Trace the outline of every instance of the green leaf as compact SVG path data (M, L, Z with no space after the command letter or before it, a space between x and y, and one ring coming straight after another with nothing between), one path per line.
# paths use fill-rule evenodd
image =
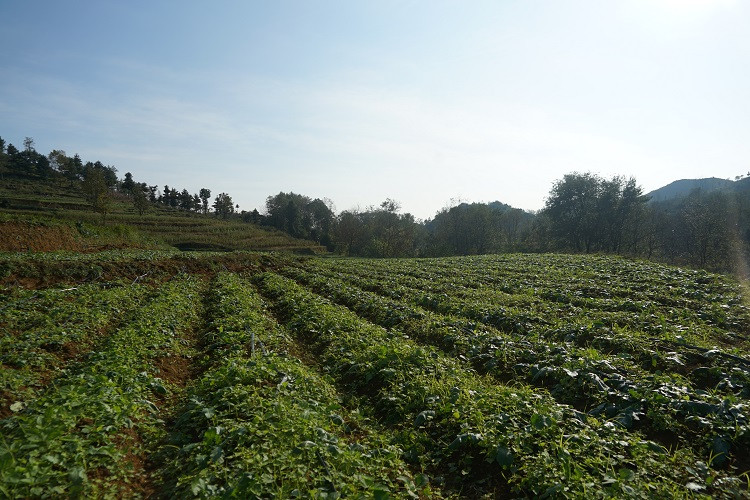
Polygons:
M495 458L499 465L505 467L510 466L513 462L514 458L512 453L507 447L499 446L496 451Z
M223 454L224 454L223 450L221 446L215 446L212 451L211 456L211 461L215 463L223 463Z
M414 426L418 428L424 425L435 417L435 411L429 410L420 412L415 419Z
M73 485L80 486L87 478L85 471L82 467L74 467L68 472L68 477Z
M373 499L376 500L387 500L391 498L390 492L383 486L378 486L373 492Z

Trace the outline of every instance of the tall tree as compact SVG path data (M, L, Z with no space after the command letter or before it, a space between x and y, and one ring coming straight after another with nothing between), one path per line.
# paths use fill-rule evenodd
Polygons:
M161 203L169 207L170 203L171 190L168 185L165 185L160 198L161 198Z
M331 236L334 220L331 200L312 199L306 196L291 192L287 193L281 192L274 196L269 196L266 201L266 212L265 223L298 238L311 239L331 249L333 248L333 241Z
M124 193L134 194L134 192L136 185L135 181L133 179L132 173L126 172L123 180L121 184L121 188Z
M437 214L431 223L436 255L466 255L487 253L498 249L501 237L500 230L500 212L483 203L461 204L442 211Z
M213 205L214 212L219 216L224 219L228 218L230 215L234 213L234 204L231 197L225 193L220 193L215 199Z
M135 208L142 217L148 208L149 202L147 195L147 191L148 187L144 184L135 184L132 190L133 196L133 203Z
M403 257L413 255L415 239L414 217L410 214L399 214L400 204L395 200L388 198L376 208L372 207L367 217L371 237L368 252L370 256L381 257Z
M82 160L78 154L74 154L72 165L69 172L65 174L71 181L78 180L82 178L83 172L83 164Z
M189 193L187 189L183 189L179 195L179 207L184 210L188 211L192 210L193 206L193 196Z
M314 199L305 206L305 213L304 222L309 228L308 232L309 238L325 246L329 250L333 250L333 245L331 233L334 221L334 213L329 204L320 199Z
M208 213L209 206L208 202L211 196L211 190L206 188L201 188L199 192L199 196L202 202L203 213L205 214Z
M88 169L83 185L84 193L93 210L102 215L102 220L106 225L106 217L111 207L111 201L108 188L103 169L96 168Z
M595 251L619 252L628 228L628 223L643 207L647 200L642 194L641 188L637 186L634 179L625 179L617 177L607 180L590 173L571 173L555 183L546 201L543 216L550 220L549 229L559 248L589 253Z
M545 202L544 214L552 220L551 231L563 248L567 248L579 252L583 251L590 252L597 236L598 206L598 197L599 187L602 179L593 174L587 173L582 174L575 173L565 175L563 179L555 182L549 196Z
M360 253L363 246L362 240L365 232L364 223L361 219L359 212L356 210L348 210L340 213L336 220L333 234L333 238L337 251L345 255L356 255Z
M10 161L8 155L6 154L4 149L5 145L4 141L0 137L0 179L2 179L5 173L9 171L9 165Z
M100 172L104 181L108 188L115 188L118 182L117 173L117 169L113 166L106 166L99 161L93 162L88 161L83 165L82 172L85 180L91 170L96 170Z
M48 156L49 163L51 168L59 173L64 176L68 170L72 167L73 159L68 157L64 150L53 150Z

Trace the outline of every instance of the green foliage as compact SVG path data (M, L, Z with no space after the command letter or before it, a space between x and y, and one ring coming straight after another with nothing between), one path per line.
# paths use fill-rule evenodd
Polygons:
M264 223L298 238L313 240L332 249L331 233L334 221L334 215L329 203L319 199L313 200L309 197L293 193L280 193L274 196L269 196L266 201L266 208L267 214Z
M400 205L393 200L387 199L378 207L372 207L367 211L362 212L354 211L343 212L340 216L334 231L334 241L339 252L351 256L386 257L409 257L418 255L421 238L425 231L415 220L414 216L408 213L404 214L399 213Z
M742 498L749 496L746 472L750 445L750 340L750 312L737 282L719 275L609 257L522 255L402 260L294 259L270 255L114 251L97 254L0 255L0 271L14 287L0 289L0 398L0 497L80 496L381 498L398 497ZM24 272L57 285L32 291L19 287ZM213 276L210 287L179 270ZM60 286L62 279L92 281Z
M43 387L46 374L60 370L69 359L82 356L94 343L99 333L112 329L127 312L141 301L145 292L144 287L110 284L105 287L98 285L82 285L70 288L42 290L29 297L13 298L0 309L0 325L3 333L0 337L0 390L4 396L2 403L6 408L0 408L0 413L13 403L25 405L24 400L36 396Z
M136 192L130 200L116 194L112 196L110 209L107 215L107 226L102 226L102 214L93 211L80 190L53 181L42 183L25 179L14 179L9 182L0 183L0 199L7 200L8 206L0 214L0 220L6 218L24 223L31 221L70 227L83 226L86 231L80 233L81 246L88 249L113 248L163 248L167 246L175 246L190 250L283 250L316 253L324 252L325 249L310 241L296 240L281 232L238 221L184 212L149 204L141 216L138 212ZM132 239L111 237L111 225L131 227ZM0 227L0 240L6 236Z
M463 203L441 211L430 221L426 225L432 237L426 252L430 255L473 255L518 250L528 237L534 216L527 212L496 202L491 204L477 203Z
M83 189L87 199L94 211L101 214L103 222L106 221L106 215L111 209L111 198L104 174L103 169L97 168L90 168L87 171L83 184Z
M152 402L169 390L153 365L156 358L180 352L179 340L175 334L189 327L196 318L199 281L189 278L181 278L165 285L150 304L140 309L127 324L104 339L85 360L65 372L44 395L25 404L26 409L0 422L0 492L9 497L85 496L112 495L121 490L120 481L132 481L137 472L127 457L139 452L148 436L161 422L159 408Z
M222 193L217 195L214 201L213 207L215 214L224 219L228 218L233 213L235 208L232 199L227 193Z
M205 340L210 345L209 356L212 366L191 390L175 424L175 429L163 451L163 495L178 496L290 497L333 498L353 496L374 496L399 492L415 497L430 490L418 487L400 457L400 450L368 427L361 417L343 407L333 387L299 360L284 355L293 343L278 326L263 313L263 305L258 296L234 274L222 273L216 279L209 297L210 328Z
M588 414L607 417L623 427L653 435L666 429L708 461L713 451L715 436L733 435L723 456L739 459L750 449L750 436L744 426L738 429L736 423L750 420L744 405L737 402L750 381L750 365L718 351L685 344L679 355L669 349L655 352L658 340L629 330L628 325L648 328L648 323L663 314L658 305L635 299L632 291L619 300L578 299L583 317L567 314L562 320L558 318L562 306L556 297L545 291L538 296L514 295L473 288L484 280L477 279L477 267L465 265L458 284L454 266L446 266L445 275L433 266L431 271L418 271L411 262L374 265L363 276L360 263L354 266L343 261L320 261L313 272L289 269L284 272L383 327L397 327L412 338L435 346L470 363L474 368L504 381L511 377L549 390L558 402L591 409ZM732 303L709 307L718 314L707 316L686 311L676 317L673 331L686 335L690 330L709 331L720 325L742 327L748 315L738 296L731 297L720 283L713 286L723 292L715 300ZM596 325L600 309L622 311L623 325L614 330ZM628 275L613 272L617 261L602 260L601 279L627 286ZM688 339L706 346L723 335L717 332L711 340L696 336ZM505 289L515 289L513 279L504 279ZM494 260L480 259L484 271ZM661 323L652 326L666 336ZM704 390L711 381L714 386L711 392ZM690 404L685 401L685 394L690 394ZM514 264L506 259L506 268ZM663 371L678 372L668 376ZM515 301L521 308L511 307Z
M508 386L490 382L475 375L458 361L427 347L415 345L403 331L382 329L369 325L347 310L333 306L288 281L266 274L260 281L262 289L275 303L275 309L290 328L301 336L320 357L330 374L342 388L359 396L381 420L400 434L405 451L449 490L503 491L509 487L519 494L537 496L554 492L572 496L607 496L624 494L642 496L686 496L690 493L682 486L692 480L701 481L687 469L697 460L688 449L680 449L671 454L657 455L650 451L657 445L613 423L576 411L518 381ZM721 479L736 488L739 481L730 477ZM631 470L619 478L611 473L625 469Z
M623 240L627 235L628 223L634 219L642 217L642 210L647 200L633 178L627 179L617 177L607 180L590 173L571 173L555 183L546 201L543 213L550 221L551 232L562 248L588 253L600 251L619 253L622 249Z

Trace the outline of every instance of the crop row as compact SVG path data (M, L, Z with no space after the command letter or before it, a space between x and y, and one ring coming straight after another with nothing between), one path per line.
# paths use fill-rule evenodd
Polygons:
M671 452L635 433L629 433L612 423L580 413L523 384L503 385L479 375L459 361L431 347L419 345L397 330L387 330L366 322L345 307L337 306L278 275L264 274L257 280L262 292L270 299L277 314L317 355L341 390L354 395L380 420L398 434L407 458L425 468L448 491L459 491L463 494L510 493L536 496L555 493L585 497L599 497L615 495L672 497L689 495L699 491L730 494L743 486L739 480L710 469L685 448Z
M0 415L7 413L11 405L15 409L23 406L23 401L35 397L50 376L55 376L72 360L86 353L99 336L115 327L127 313L143 300L146 290L143 286L118 286L105 289L97 285L86 285L64 292L58 290L37 292L33 297L29 297L19 303L9 303L5 309L6 319L0 339L0 390L4 395Z
M647 262L628 261L620 258L559 255L505 255L399 261L355 261L337 260L334 265L339 269L348 268L368 273L379 272L432 280L446 279L458 287L489 287L511 294L531 293L571 300L604 298L655 302L666 306L697 309L713 304L737 306L743 304L735 282L728 278L698 270L675 268Z
M207 369L189 391L158 459L162 464L160 493L166 497L215 496L248 498L271 497L337 498L341 496L383 497L392 494L407 495L430 494L424 479L412 477L400 456L400 451L381 434L371 429L363 418L343 407L334 388L316 372L287 353L296 349L283 329L265 314L263 303L253 289L235 274L220 273L215 280L207 300L209 322L204 337Z
M694 271L604 257L583 259L573 256L524 256L489 256L472 258L382 262L318 261L318 265L333 267L340 271L348 271L386 279L412 280L427 285L428 290L448 284L453 290L467 291L478 289L487 293L501 293L507 303L519 300L519 305L526 306L530 300L534 302L544 301L561 305L568 305L614 312L621 310L628 312L649 310L693 312L706 322L747 332L748 309L744 305L736 283L727 278L700 271Z
M732 332L685 321L683 309L665 311L657 318L636 309L629 313L603 313L597 310L539 302L526 308L509 305L490 289L471 290L470 294L433 280L418 282L392 276L388 278L349 273L343 276L336 271L335 275L381 295L412 303L438 313L462 316L508 332L528 337L537 337L556 343L572 343L587 348L592 347L604 353L631 357L646 369L656 372L676 372L696 379L699 385L727 389L733 393L743 393L746 399L749 395L748 372L750 361L712 345L710 341L721 335L728 341ZM688 344L686 338L702 336L707 347ZM741 343L734 342L728 350L740 353L746 352ZM676 323L672 328L660 328L667 322ZM322 268L323 273L332 273L329 265ZM744 307L737 306L738 312L743 313ZM691 330L698 333L688 335ZM697 371L690 367L701 367Z
M630 327L612 327L607 324L608 319L596 311L581 308L569 309L552 305L546 310L537 309L536 315L519 308L509 307L489 291L485 294L476 292L473 299L457 294L449 287L442 287L440 293L433 291L436 286L432 280L405 286L399 277L375 278L359 274L342 274L330 270L330 266L316 264L315 270L329 276L338 276L362 288L396 300L408 302L441 314L456 315L491 326L510 334L516 334L525 340L535 337L556 344L573 344L585 348L593 348L609 357L630 358L647 370L656 373L678 373L692 379L698 387L715 390L729 394L739 394L744 399L750 398L750 361L716 348L704 348L688 344L682 338L678 343L665 339L663 334L649 335L643 333L639 327L644 321L637 311L630 313L624 321L631 323ZM666 312L679 319L679 311ZM679 326L676 331L687 329Z
M385 327L395 327L416 340L434 345L446 352L468 361L481 372L491 374L502 381L522 380L537 386L548 388L557 401L570 404L582 409L588 408L591 415L608 417L625 428L632 428L662 439L672 437L664 444L673 445L673 439L692 447L715 465L722 465L731 457L743 457L750 452L747 407L742 400L732 394L719 395L691 387L688 381L675 374L650 374L633 362L618 356L605 356L595 351L561 343L551 343L543 339L507 334L459 317L445 316L363 290L330 275L321 276L301 270L286 270L288 275L366 318Z
M361 268L346 261L316 261L313 265L354 275L359 278L365 276L393 294L392 285L410 288L421 293L425 303L434 303L434 307L441 307L445 295L467 302L496 304L491 316L503 328L525 331L536 326L547 326L549 318L564 318L568 321L591 318L589 324L594 322L679 341L696 342L705 346L718 342L731 348L746 340L750 314L737 290L718 277L700 278L690 286L646 286L636 279L649 275L648 269L632 269L632 276L625 278L611 271L630 263L621 260L611 262L609 280L596 285L575 273L576 268L550 269L548 275L539 276L535 274L503 277L508 271L494 270L498 264L495 259L486 258L469 267L470 260L456 261L456 268L439 271L447 263L441 260L429 266L397 262L387 266L369 262ZM624 295L601 297L619 284L625 291ZM528 269L529 261L523 259L524 269ZM667 299L672 294L678 294L679 298ZM596 270L606 273L604 269L594 268L585 272ZM701 285L710 291L700 290ZM567 272L564 279L559 275Z
M199 314L201 281L187 277L181 277L164 285L149 303L135 311L124 325L99 342L88 356L60 375L43 395L27 403L26 409L0 422L0 493L7 497L88 496L124 495L123 484L135 484L142 481L143 453L152 443L162 423L158 402L170 393L170 384L161 378L158 366L168 364L168 358L179 357L185 346L183 335L194 326Z

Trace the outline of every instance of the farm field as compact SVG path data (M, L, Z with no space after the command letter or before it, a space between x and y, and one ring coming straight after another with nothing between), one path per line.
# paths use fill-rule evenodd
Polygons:
M139 214L128 197L123 195L114 196L104 224L100 214L93 212L81 189L64 181L31 179L11 177L0 183L0 252L49 251L98 251L115 248L165 249L170 247L185 250L212 250L225 251L245 249L260 251L283 251L309 254L325 252L317 243L293 238L279 231L237 220L224 220L218 217L153 205L144 214Z
M551 255L511 255L399 260L369 260L248 253L115 252L87 254L2 254L0 266L0 497L116 497L363 498L537 497L750 498L750 309L739 282L727 276L611 257Z

